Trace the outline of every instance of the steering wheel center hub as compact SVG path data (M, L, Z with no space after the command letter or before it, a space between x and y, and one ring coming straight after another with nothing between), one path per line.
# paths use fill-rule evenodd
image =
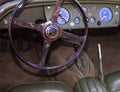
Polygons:
M52 40L56 40L60 35L60 28L56 25L53 24L49 25L46 27L45 34L48 39Z

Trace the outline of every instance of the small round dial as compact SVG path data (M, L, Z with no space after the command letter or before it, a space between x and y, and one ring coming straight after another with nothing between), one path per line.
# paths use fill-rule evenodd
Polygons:
M100 20L105 23L107 23L111 21L113 17L113 14L111 9L107 7L104 7L100 9L99 14Z
M79 17L75 17L74 19L74 23L77 24L81 23L80 22L80 18Z
M81 8L83 9L84 13L87 13L88 9L85 7Z
M63 8L60 8L59 15L57 19L57 23L60 24L65 24L69 21L70 17L70 15L67 9Z
M94 24L96 21L95 17L91 17L90 20L90 22Z

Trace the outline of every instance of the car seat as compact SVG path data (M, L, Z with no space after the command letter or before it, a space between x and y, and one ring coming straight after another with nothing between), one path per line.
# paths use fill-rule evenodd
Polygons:
M116 72L111 73L105 76L105 82L108 87L110 90L110 92L120 92L120 71L116 71Z
M103 82L98 78L91 77L88 77L81 79L75 84L73 89L74 91L75 92L109 92L108 88L106 88L108 87L103 84L105 83L101 83Z
M73 92L72 88L71 88L66 84L62 82L58 81L49 81L45 82L35 83L23 84L17 85L8 89L7 92Z

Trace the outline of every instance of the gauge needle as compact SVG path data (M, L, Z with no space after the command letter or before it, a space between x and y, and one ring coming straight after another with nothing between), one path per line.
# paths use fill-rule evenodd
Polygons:
M59 16L59 17L66 22L66 21L63 17L63 15L62 17L60 13Z
M108 16L103 16L102 20L106 19L107 17Z

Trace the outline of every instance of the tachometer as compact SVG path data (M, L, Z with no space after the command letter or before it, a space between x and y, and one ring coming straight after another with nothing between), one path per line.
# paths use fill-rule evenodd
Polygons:
M57 19L57 23L60 24L65 24L69 21L70 17L70 15L67 9L63 8L60 8L59 15Z
M111 9L107 7L102 7L104 8L101 8L99 12L99 16L102 22L107 23L111 21L113 17L113 14Z

